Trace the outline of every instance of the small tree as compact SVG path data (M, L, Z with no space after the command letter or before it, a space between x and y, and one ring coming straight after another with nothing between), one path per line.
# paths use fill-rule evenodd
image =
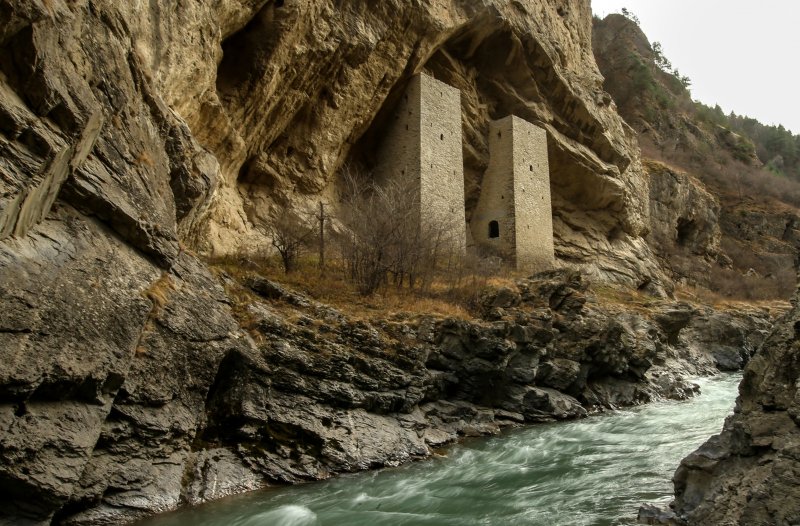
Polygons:
M626 8L624 7L622 8L621 9L621 14L633 22L638 26L640 26L640 21L638 17L632 12Z
M667 59L663 52L663 49L661 43L655 40L652 44L652 48L654 55L654 59L657 66L663 71L668 72L668 73L672 71L672 66L671 62Z
M398 288L426 287L430 285L438 265L445 264L452 267L455 263L455 248L460 240L453 239L454 233L459 231L444 217L431 221L421 221L419 194L419 184L408 176L397 176L381 184L374 182L371 177L358 174L346 169L343 175L340 188L341 202L339 219L346 231L341 237L342 252L350 278L356 283L361 293L368 295L386 285L393 284Z
M293 271L299 257L315 237L317 232L315 223L306 219L294 216L285 208L268 227L272 245L279 252L285 273Z

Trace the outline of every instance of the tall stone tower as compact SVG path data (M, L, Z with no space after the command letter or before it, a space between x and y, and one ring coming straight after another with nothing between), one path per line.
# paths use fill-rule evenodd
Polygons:
M425 74L419 74L412 78L392 117L378 155L377 175L382 181L391 178L400 178L415 187L419 193L419 215L421 223L445 235L450 245L463 255L466 245L466 232L460 91Z
M490 160L483 179L479 200L472 217L470 227L474 241L479 245L514 261L517 269L532 272L536 272L552 268L554 264L553 230L546 131L522 119L512 115L490 123L489 142Z

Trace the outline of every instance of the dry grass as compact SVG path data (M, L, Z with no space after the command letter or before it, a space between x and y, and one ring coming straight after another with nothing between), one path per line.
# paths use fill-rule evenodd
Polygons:
M419 315L430 315L463 319L472 319L480 315L479 300L488 289L507 288L516 289L518 280L529 277L526 273L507 268L501 269L498 275L489 276L472 273L465 274L457 282L440 278L423 290L413 290L384 287L381 292L366 296L359 293L357 286L348 280L343 265L334 260L329 264L324 275L320 274L316 259L310 256L298 262L297 271L285 274L276 257L263 259L251 258L239 258L210 261L212 266L226 272L240 282L250 275L257 274L337 309L351 318L368 320ZM593 284L590 289L600 303L646 314L662 303L661 299L655 298L639 290L618 285ZM258 299L249 289L228 290L238 307L233 308L237 318L246 330L254 330L250 312L245 307ZM731 300L706 290L684 287L676 293L680 299L700 304L715 305ZM272 307L288 316L294 315L296 308L276 301Z
M795 289L795 279L794 268L786 269L776 276L766 277L759 275L747 275L733 269L725 269L717 267L711 273L711 287L730 300L752 302L782 300L788 300L792 295Z
M464 307L451 300L420 296L416 294L391 291L385 294L365 298L361 297L358 302L347 304L339 304L335 306L354 318L367 319L372 319L378 316L385 318L390 318L400 315L417 315L421 314L438 316L448 318L471 319L473 315Z
M331 306L354 318L370 319L377 316L388 317L400 314L425 314L466 319L471 317L470 310L474 304L472 300L477 294L473 282L480 289L490 285L514 283L509 277L471 279L465 276L458 285L439 279L424 290L413 290L385 287L381 292L366 296L359 293L357 286L347 279L344 266L335 261L329 263L324 274L320 273L316 259L308 258L298 261L296 271L285 274L275 259L256 260L252 258L247 260L235 259L211 260L212 266L224 271L240 281L252 274L261 275L292 290L303 293L320 302ZM254 298L242 297L236 299L246 303Z
M343 263L337 260L330 261L324 274L320 273L315 257L307 257L298 261L296 271L285 274L276 256L272 258L231 258L208 261L213 268L227 273L240 283L249 276L259 275L334 308L353 319L371 320L426 315L464 319L472 319L480 315L480 299L487 289L507 288L516 289L518 280L529 277L524 273L508 269L501 270L499 275L489 276L469 273L456 280L439 278L423 290L391 287L382 287L381 292L366 296L362 295L355 284L348 280ZM621 286L593 284L590 290L601 304L647 315L665 302L638 290ZM683 285L676 288L675 298L694 304L726 308L746 303L754 305L774 303L763 297L751 297L747 294L732 294L722 290L711 290ZM228 286L228 294L233 301L234 314L241 326L257 339L256 319L248 306L260 298L244 286ZM298 314L298 308L287 302L277 301L270 305L288 319ZM153 297L158 298L163 287L154 287Z
M757 300L735 299L721 295L713 291L707 289L685 286L678 286L675 294L676 298L691 303L698 305L711 306L716 310L723 311L729 310L740 311L747 308L765 309L769 311L783 311L789 306L789 302L778 299L763 299Z
M624 307L626 310L646 314L650 312L654 306L660 304L662 300L649 295L639 290L620 285L614 286L601 284L591 285L590 291L593 292L599 303L608 306L613 306Z
M210 263L216 272L224 271L239 282L254 274L261 275L294 291L302 293L341 312L353 320L366 320L407 318L421 315L470 320L480 315L478 301L486 289L505 287L516 289L518 279L528 277L523 273L505 270L501 275L492 277L472 275L464 276L457 286L442 280L436 281L425 291L386 287L382 293L365 296L359 293L356 286L347 280L343 268L333 263L321 276L315 259L309 258L300 261L296 272L285 274L276 259L257 260L245 259L218 260ZM590 289L599 303L613 311L635 312L648 317L669 300L655 298L641 291L621 286L594 284ZM676 288L675 298L697 306L711 306L718 310L739 309L748 306L771 310L786 308L783 301L728 297L708 289L683 285ZM258 318L248 306L262 300L248 288L235 284L228 284L225 288L232 301L233 314L242 328L258 341L263 338L258 329ZM289 303L274 301L270 306L288 321L307 314ZM168 285L154 287L150 294L155 298L165 298L159 291L169 290Z
M163 272L159 279L152 283L149 288L142 292L143 296L150 300L153 305L153 312L151 313L151 317L158 314L168 302L169 295L176 289L174 282L168 273Z
M134 160L134 163L139 166L152 167L154 166L154 161L152 157L148 151L142 150L137 156Z
M703 287L699 287L687 285L677 285L675 289L675 298L689 303L706 305L718 308L732 300L725 297L718 293Z

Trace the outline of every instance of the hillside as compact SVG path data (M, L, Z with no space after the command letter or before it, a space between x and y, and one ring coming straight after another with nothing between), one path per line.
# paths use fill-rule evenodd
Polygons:
M649 239L664 263L677 279L706 286L725 295L748 298L771 297L789 298L795 283L794 262L800 246L800 192L798 150L800 139L780 127L765 126L752 119L734 115L724 115L718 107L711 108L692 100L687 79L677 76L658 45L651 44L633 19L613 13L602 20L594 18L593 43L598 65L605 79L604 86L611 94L623 118L636 131L644 158L658 163L648 163L651 181L651 208L658 210L660 197L652 193L665 177L676 177L675 172L684 172L693 185L704 188L713 198L700 207L708 217L686 216L671 224L669 233L655 223ZM705 259L706 265L698 265L697 254Z

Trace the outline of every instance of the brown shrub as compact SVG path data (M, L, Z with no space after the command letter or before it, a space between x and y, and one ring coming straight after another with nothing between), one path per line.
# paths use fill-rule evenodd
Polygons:
M764 167L751 165L738 161L728 152L723 150L703 152L699 152L677 146L673 148L659 148L649 138L641 137L640 142L643 157L653 159L696 176L714 191L722 200L735 199L775 200L800 209L800 183L773 173Z
M460 253L465 240L455 238L461 231L444 218L422 222L418 186L408 175L377 183L370 174L361 173L348 167L341 173L340 196L342 205L337 218L344 230L337 240L348 274L363 295L369 295L393 285L397 288L426 289L441 275L451 275L458 272L462 263Z
M710 290L728 299L753 301L762 300L786 300L790 298L795 288L795 274L794 269L783 269L776 274L769 277L765 277L757 274L744 274L734 269L717 267L712 268Z
M728 298L748 300L790 299L796 285L796 274L793 255L764 252L756 246L725 236L721 242L721 248L732 260L732 268L723 268L716 266L712 268L710 288Z
M294 271L298 259L316 238L318 234L318 230L313 218L293 215L285 208L272 222L267 228L273 246L280 256L285 274Z
M154 312L156 313L162 309L167 304L169 295L176 287L169 274L165 272L163 272L159 279L152 283L149 288L144 291L143 295L153 303Z

